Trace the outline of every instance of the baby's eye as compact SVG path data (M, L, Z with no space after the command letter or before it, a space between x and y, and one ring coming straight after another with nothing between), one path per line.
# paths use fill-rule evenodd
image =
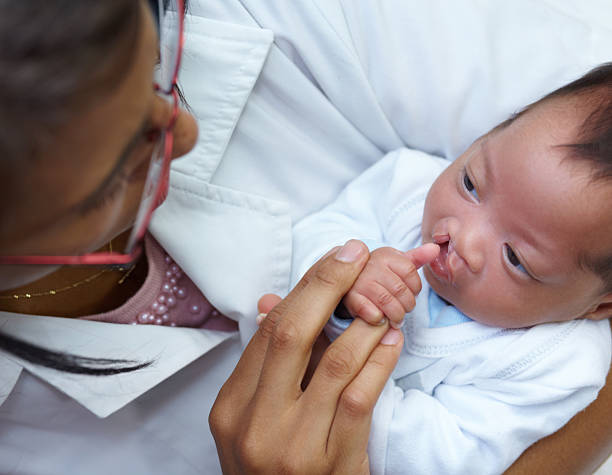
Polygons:
M507 244L504 245L505 248L506 256L510 264L515 267L522 272L528 275L528 273L524 266L521 263L519 259L514 252L511 247Z
M479 197L477 192L473 184L466 171L464 169L463 184L463 185L467 192L471 194L475 199L479 201Z

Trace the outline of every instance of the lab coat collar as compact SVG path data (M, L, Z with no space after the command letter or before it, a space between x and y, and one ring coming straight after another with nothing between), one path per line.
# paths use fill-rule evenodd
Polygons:
M273 35L269 30L223 23L191 15L186 25L188 37L182 62L180 83L188 103L198 122L199 134L197 146L183 158L173 161L169 192L166 201L156 212L150 226L151 233L218 310L239 323L242 344L246 344L256 329L255 319L257 299L265 293L286 294L288 285L291 259L291 219L289 203L266 198L264 188L261 195L227 187L215 182L215 173L222 158L225 166L233 167L228 144L265 61L272 43ZM239 169L234 169L234 173L244 173Z
M77 401L99 417L107 417L234 334L207 330L136 325L132 326L63 318L23 315L0 312L0 325L3 332L47 349L96 358L112 358L154 362L150 367L128 373L101 377L65 373L26 362L0 351L0 405L9 396L23 369L39 377ZM190 105L197 112L200 128L198 147L188 157L173 164L174 175L184 176L185 180L172 180L176 188L184 188L188 179L197 180L193 187L199 191L201 182L209 181L223 155L233 131L263 65L272 41L271 31L222 23L199 17L189 17L186 22L187 35L181 77L192 75L188 82L192 87L187 93ZM187 263L184 269L202 290L201 261L190 262L189 256L196 252L195 247L181 247L173 221L168 227L157 219L158 239L170 253L179 253L179 263ZM271 203L258 204L258 198L252 197L257 211L268 210L273 224L263 217L253 227L263 232L273 232L278 228L289 229L286 206ZM253 307L257 288L245 295L237 297L243 310L249 305ZM272 265L270 280L288 273L287 269L275 270ZM280 245L278 252L287 254L291 251ZM282 288L282 284L268 286L270 291ZM237 200L234 191L221 192ZM290 237L283 231L281 238L290 242ZM229 283L216 283L228 288ZM219 308L229 314L231 309ZM176 209L170 204L171 213Z
M23 369L45 381L72 398L99 417L107 417L225 340L236 335L235 333L187 328L175 328L147 325L124 325L74 319L13 314L0 312L0 325L4 333L50 350L94 358L128 359L137 362L153 362L150 366L139 370L108 376L93 376L67 373L27 362L5 353L0 353L0 403L7 398Z
M178 82L185 95L189 109L193 111L198 123L198 140L196 146L188 155L172 162L172 169L204 180L210 181L222 158L243 109L260 73L272 43L273 35L269 30L236 25L208 19L190 14L185 20L185 31L186 39Z

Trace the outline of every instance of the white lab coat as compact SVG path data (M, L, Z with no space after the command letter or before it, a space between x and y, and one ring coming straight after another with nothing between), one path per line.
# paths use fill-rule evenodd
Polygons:
M151 228L157 239L220 310L240 323L239 337L202 330L117 325L0 313L2 330L47 347L95 357L157 359L154 367L134 373L102 378L68 375L30 365L5 354L0 359L0 473L174 473L218 473L220 469L206 419L213 400L240 355L241 348L253 332L256 300L263 292L287 293L291 258L291 223L332 200L347 182L392 149L406 145L454 158L467 144L517 107L605 60L612 49L612 34L602 24L609 5L601 0L580 7L567 0L554 5L526 0L493 5L483 1L445 2L294 0L192 0L181 82L200 125L197 149L174 164L169 199L157 212Z

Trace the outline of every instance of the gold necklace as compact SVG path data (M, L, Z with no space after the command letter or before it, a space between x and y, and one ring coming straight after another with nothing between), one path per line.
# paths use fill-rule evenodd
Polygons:
M135 268L136 264L135 263L127 268L106 268L86 278L68 285L60 288L37 292L28 292L20 294L0 295L0 300L10 300L28 299L46 296L53 296L59 293L65 292L89 283L106 273L115 270L119 270L124 273L116 284L120 285L123 284ZM112 240L109 243L109 252L113 252L112 245Z

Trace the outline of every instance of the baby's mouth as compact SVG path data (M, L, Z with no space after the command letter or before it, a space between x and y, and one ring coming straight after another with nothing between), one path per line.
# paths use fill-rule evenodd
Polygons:
M448 235L435 235L433 238L434 242L440 246L440 252L436 259L429 264L432 271L441 281L448 283L452 283L452 274L448 264L448 256L453 250L453 245Z

